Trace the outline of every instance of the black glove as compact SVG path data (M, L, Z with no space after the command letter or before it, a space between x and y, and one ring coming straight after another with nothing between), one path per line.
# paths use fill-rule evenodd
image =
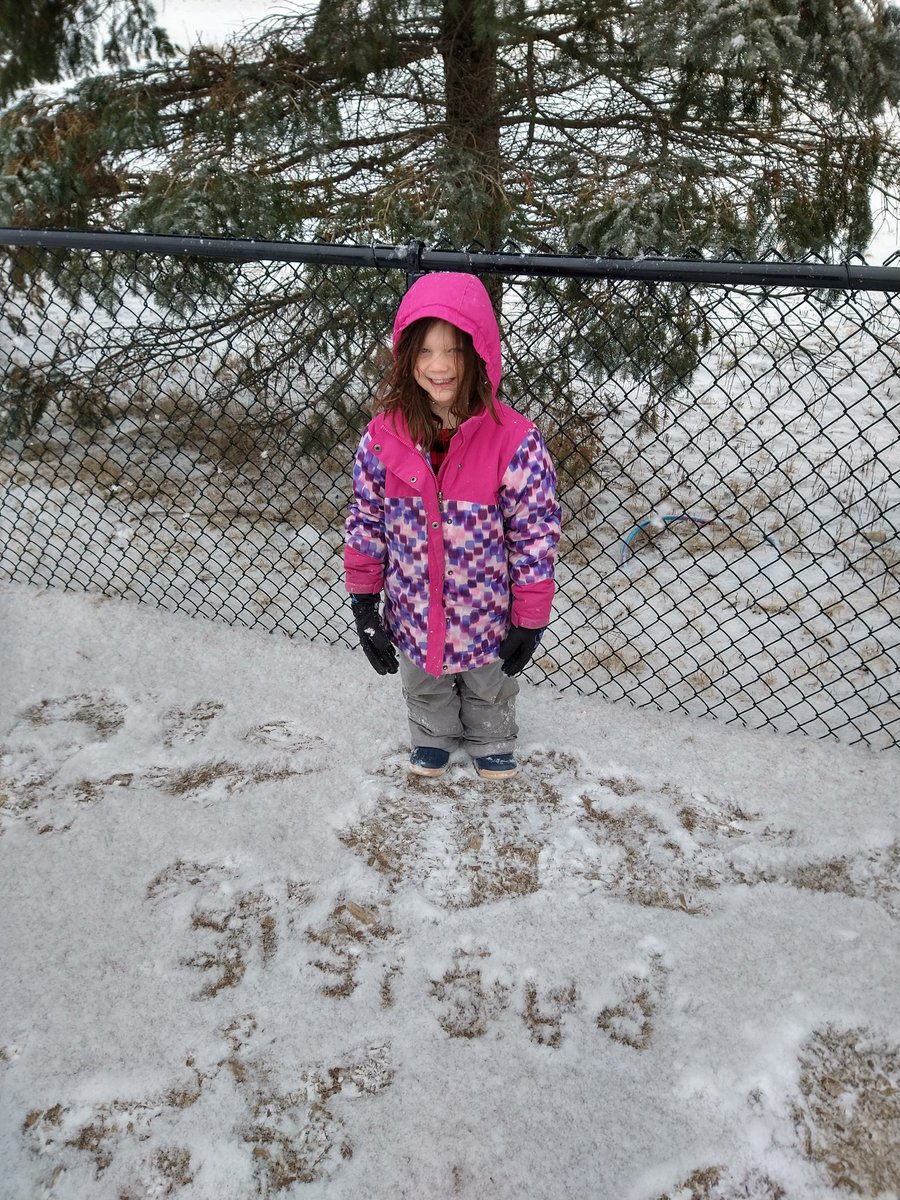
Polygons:
M398 669L398 663L395 651L383 624L379 610L380 593L372 594L351 594L351 601L357 630L364 653L372 666L379 675L394 674Z
M520 673L531 659L543 633L543 628L535 629L512 625L499 648L499 654L503 662L502 672L509 676L514 676Z

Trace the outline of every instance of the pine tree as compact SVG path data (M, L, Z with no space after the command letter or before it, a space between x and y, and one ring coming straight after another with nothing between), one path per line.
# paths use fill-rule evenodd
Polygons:
M678 253L684 250L848 254L870 240L872 193L897 193L900 141L890 118L900 91L900 9L883 0L322 0L312 15L270 17L223 47L174 52L146 0L37 0L28 10L30 24L44 19L41 50L31 47L11 0L0 0L0 81L6 90L82 74L64 89L19 93L0 114L0 224L40 228L95 228L256 238L386 240L539 247ZM405 279L339 270L252 273L215 260L8 252L6 328L53 329L40 315L52 298L99 304L115 314L151 301L160 319L116 322L93 368L80 359L69 381L12 353L0 369L0 407L19 414L6 431L26 432L51 401L99 422L94 375L116 380L178 377L184 362L218 363L209 404L236 405L265 425L292 420L291 397L316 397L304 419L312 454L351 444L375 377L370 352L387 330ZM505 391L515 405L544 415L561 440L554 450L564 475L588 479L600 458L591 403L581 410L579 396L610 378L632 379L647 422L685 384L716 331L689 287L545 279L515 298L516 320L507 333ZM487 276L498 305L506 284ZM99 55L116 70L91 74Z
M102 61L114 67L123 67L136 58L173 53L174 48L163 30L154 24L156 11L148 0L31 0L0 0L0 104L6 104L18 90L36 84L54 83L67 76L81 75L97 69Z
M676 252L689 245L718 249L848 252L864 247L871 232L871 192L896 188L900 148L886 116L900 95L900 10L882 0L423 0L323 0L311 16L272 17L223 47L173 54L143 0L41 0L29 8L29 23L45 22L44 50L26 54L19 4L0 2L0 79L5 89L92 67L101 16L118 32L98 49L118 70L84 78L60 95L24 94L0 116L0 221L17 225L121 228L216 235L309 238L340 234L500 244L507 238L523 243ZM155 46L166 56L145 65L123 65L126 50L146 53Z

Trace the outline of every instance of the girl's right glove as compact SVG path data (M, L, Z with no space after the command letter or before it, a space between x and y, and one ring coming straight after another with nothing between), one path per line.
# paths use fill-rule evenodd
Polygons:
M499 655L503 663L502 672L509 676L514 676L520 673L531 659L543 633L543 628L535 629L512 625L499 648Z
M369 662L379 675L394 674L398 669L398 663L395 651L383 624L379 610L380 593L350 595L356 625L362 648Z

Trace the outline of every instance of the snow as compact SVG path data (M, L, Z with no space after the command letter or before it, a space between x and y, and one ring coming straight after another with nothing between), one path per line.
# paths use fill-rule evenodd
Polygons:
M4 919L0 928L0 1198L72 1200L466 1197L566 1200L799 1200L900 1194L900 935L897 754L744 730L523 685L519 780L485 784L458 755L442 781L409 779L400 684L375 676L359 651L230 627L98 596L0 583L0 827Z

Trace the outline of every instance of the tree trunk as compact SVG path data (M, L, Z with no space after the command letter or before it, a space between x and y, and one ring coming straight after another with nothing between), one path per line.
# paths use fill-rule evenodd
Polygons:
M464 242L478 240L492 250L502 243L509 208L502 184L500 146L500 119L497 84L497 64L498 48L495 0L444 0L439 44L444 64L446 122L450 172L460 195L459 213L453 235Z

